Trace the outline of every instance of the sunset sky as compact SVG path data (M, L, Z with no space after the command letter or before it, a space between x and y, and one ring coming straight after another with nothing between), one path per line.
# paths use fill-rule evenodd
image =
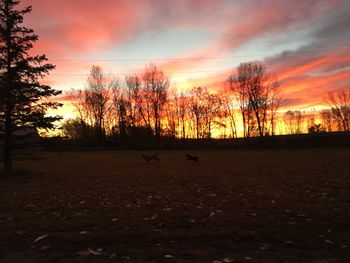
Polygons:
M33 28L40 38L33 50L37 53L45 53L49 60L58 67L45 80L54 88L64 90L77 89L86 87L86 80L92 65L100 65L107 74L123 79L126 74L141 73L149 62L153 62L170 76L173 88L186 89L196 86L206 86L220 91L226 78L239 63L249 61L261 61L266 65L268 72L275 74L280 82L284 100L283 108L299 109L318 108L322 104L324 95L331 90L350 86L350 2L346 0L295 0L291 1L261 0L179 0L173 1L151 0L59 0L24 0L23 5L32 5L34 11L25 17L25 26ZM66 117L71 116L67 107L64 113ZM65 101L64 94L60 100Z

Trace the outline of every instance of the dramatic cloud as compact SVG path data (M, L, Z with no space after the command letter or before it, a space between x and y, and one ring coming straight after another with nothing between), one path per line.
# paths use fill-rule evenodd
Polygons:
M304 105L312 106L323 103L322 98L328 91L341 88L350 87L350 28L347 26L350 22L349 11L350 13L350 5L341 2L325 15L319 18L313 30L311 30L309 36L310 40L308 44L304 45L293 51L284 52L272 58L265 59L265 62L280 79L286 95L291 98L293 96L305 99L302 104L300 100L293 106Z
M285 1L263 0L234 1L228 0L181 0L177 1L145 0L136 1L122 0L80 0L70 1L24 0L23 5L33 5L33 11L25 20L25 24L34 29L39 36L39 41L35 48L34 52L47 54L57 66L57 70L45 80L55 87L66 90L73 88L83 88L86 84L86 77L93 63L102 66L107 73L123 78L123 74L141 73L147 64L153 62L170 75L173 83L178 89L188 89L194 86L206 86L218 92L224 91L225 79L240 62L249 61L259 61L265 64L269 73L275 74L280 83L285 101L283 106L298 109L323 105L323 97L328 91L339 88L350 87L350 15L350 6L347 0L305 0ZM61 99L69 102L69 97Z
M143 7L139 4L136 8L130 1L112 1L108 0L94 1L79 0L71 1L56 1L34 0L32 1L24 1L24 4L29 4L33 6L33 11L28 18L27 23L34 28L39 35L41 40L38 47L45 51L59 56L62 55L74 56L77 54L84 54L84 52L95 51L109 46L114 42L119 43L130 36L138 26L142 17L142 11Z

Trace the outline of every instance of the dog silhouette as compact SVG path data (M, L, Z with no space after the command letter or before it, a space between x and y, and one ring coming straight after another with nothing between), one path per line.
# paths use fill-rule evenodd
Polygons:
M157 154L152 154L154 155L142 155L140 156L144 159L146 163L153 161L151 160L159 161Z
M190 161L199 162L199 158L197 156L193 156L189 154L186 154L187 160Z

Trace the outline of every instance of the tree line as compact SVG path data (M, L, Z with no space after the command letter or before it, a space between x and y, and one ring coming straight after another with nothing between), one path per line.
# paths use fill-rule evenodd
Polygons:
M274 134L275 124L275 116L281 101L278 82L270 75L266 73L265 68L262 64L251 62L243 63L238 67L238 71L227 78L225 90L221 94L213 92L206 87L194 87L187 92L171 89L169 77L154 64L148 65L142 75L127 75L124 80L109 79L99 66L93 66L87 80L88 84L87 89L73 90L69 92L72 102L78 114L76 119L66 120L62 126L64 134L74 139L103 138L110 135L125 140L132 137L141 137L148 140L158 141L161 136L176 138L190 138L205 139L212 138L214 130L221 130L224 137L234 138L238 136L238 116L237 107L239 107L243 122L244 132L244 137L257 136L264 136Z
M274 76L267 73L263 64L256 62L247 62L240 64L236 70L225 79L225 87L221 93L212 91L206 87L194 87L187 91L176 90L171 88L169 77L154 64L148 65L142 75L128 75L122 80L112 79L105 75L101 67L93 65L87 81L88 85L86 89L73 90L69 91L74 107L78 113L77 118L67 120L62 124L63 134L68 137L76 139L99 139L109 137L113 137L123 141L133 138L137 138L147 141L158 141L161 137L208 139L213 137L230 138L235 138L241 135L246 138L259 136L261 137L275 135L277 126L283 126L284 130L278 133L295 134L308 132L337 131L349 131L350 111L350 93L349 88L330 92L324 100L328 107L317 113L304 112L297 110L283 112L279 110L283 102L280 85Z
M285 128L285 133L290 134L297 134L309 132L309 133L322 132L350 131L350 88L330 91L323 99L326 108L318 111L308 112L297 110L292 111L288 110L282 114L282 118Z

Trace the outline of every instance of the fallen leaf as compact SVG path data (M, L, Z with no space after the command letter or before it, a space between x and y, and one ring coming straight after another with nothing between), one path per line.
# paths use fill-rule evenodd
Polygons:
M89 248L88 249L81 251L80 251L76 254L79 254L81 256L87 256L92 255L96 256L103 255L107 255L103 253L102 254L102 249L100 248L97 250L96 251Z
M116 257L116 253L113 253L107 258L112 259Z
M15 232L19 235L23 235L27 233L27 231L19 230Z
M85 251L81 251L77 252L78 255L83 256L87 256L91 254L89 250L83 250Z
M44 234L44 235L38 237L32 242L35 243L46 238L47 236L48 238L48 234Z
M46 251L51 247L48 245L44 245L46 246L40 246L39 249L41 251Z
M158 216L156 214L152 216L151 219L152 220L156 219Z

